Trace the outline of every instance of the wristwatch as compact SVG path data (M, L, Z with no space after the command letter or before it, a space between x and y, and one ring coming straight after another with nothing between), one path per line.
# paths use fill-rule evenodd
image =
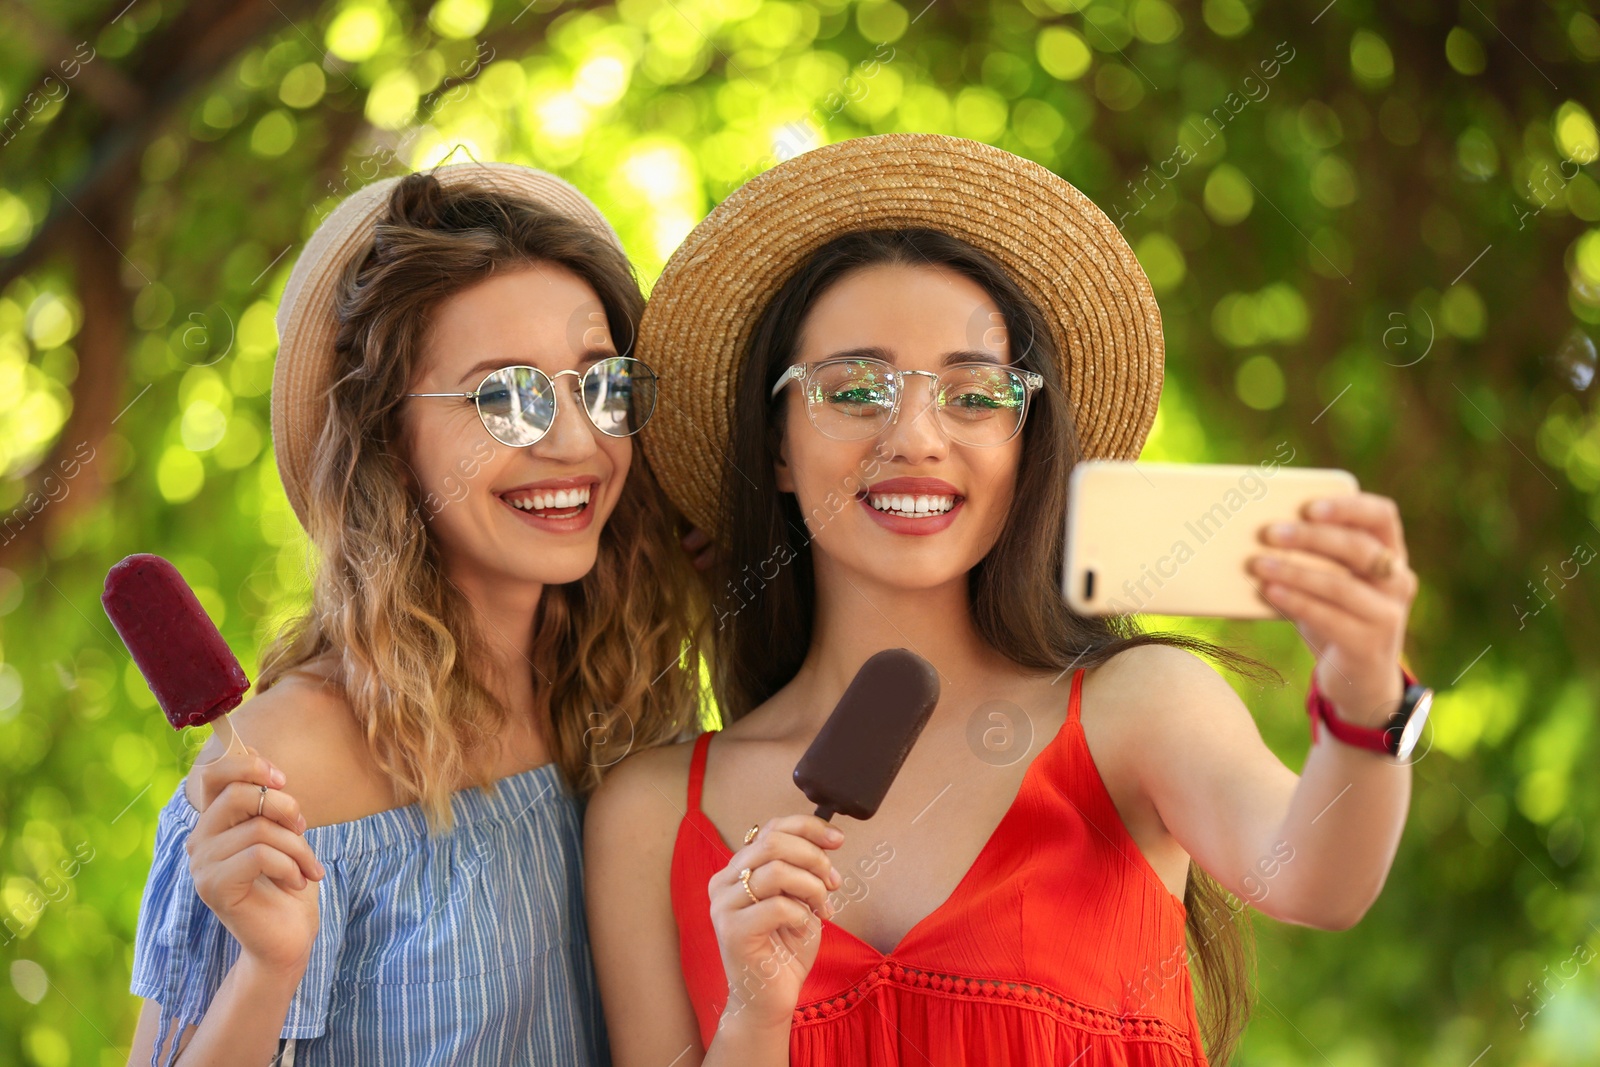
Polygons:
M1319 720L1326 725L1330 734L1344 743L1374 751L1387 753L1404 761L1414 750L1431 707L1434 691L1422 684L1402 664L1403 694L1386 727L1369 727L1349 722L1338 717L1331 703L1317 685L1314 671L1307 697L1307 707L1313 742L1317 741Z

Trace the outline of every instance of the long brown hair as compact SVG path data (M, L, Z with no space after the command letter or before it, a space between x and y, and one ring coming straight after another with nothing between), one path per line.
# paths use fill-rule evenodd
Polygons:
M405 799L421 802L435 830L451 825L450 795L463 780L490 787L488 762L477 758L508 721L508 712L484 682L484 638L472 607L443 573L438 546L426 518L432 501L419 500L405 460L399 407L421 360L431 312L444 300L496 272L554 262L592 286L624 355L634 339L644 302L631 264L609 238L569 216L477 183L443 184L423 171L396 182L368 253L354 258L340 281L334 377L310 481L308 531L320 554L311 610L282 633L265 655L258 688L263 691L306 662L331 654L338 682L378 763ZM549 709L554 757L568 785L585 796L628 750L674 740L692 726L700 707L699 638L705 608L692 570L676 542L676 513L671 511L642 451L636 448L625 486L600 536L597 563L580 581L544 587L537 607L531 668L540 680L535 695Z
M1082 454L1065 397L1054 341L1040 310L990 256L953 236L926 228L852 232L819 248L759 313L740 376L723 488L721 524L729 543L714 574L712 610L717 619L713 688L725 720L735 720L764 702L795 676L811 643L815 605L814 575L806 524L794 496L778 491L773 467L783 430L783 407L768 396L779 376L793 361L806 316L818 298L850 271L877 264L949 267L985 289L1001 313L1015 363L1045 377L1023 430L1024 440L1011 511L992 551L969 574L969 595L976 627L986 642L1025 669L1058 671L1099 665L1134 645L1165 644L1207 655L1254 679L1282 676L1256 659L1184 634L1140 631L1131 616L1081 617L1072 611L1045 576L1061 574L1068 474ZM1254 946L1243 906L1198 866L1192 866L1184 898L1191 963L1196 973L1197 1008L1209 1057L1220 1065L1230 1058L1250 1013L1249 978Z

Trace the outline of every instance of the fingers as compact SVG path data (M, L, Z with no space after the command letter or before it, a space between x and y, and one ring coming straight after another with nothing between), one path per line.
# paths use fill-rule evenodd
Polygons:
M195 880L203 901L222 887L247 885L258 877L265 876L284 890L301 890L309 883L300 865L292 858L281 851L264 844L255 844L216 864Z
M1400 561L1405 561L1406 557L1403 528L1398 504L1391 498L1368 492L1358 492L1320 498L1307 502L1302 512L1305 519L1312 523L1340 524L1355 527L1365 531L1394 553ZM1317 505L1326 505L1327 514L1317 514Z
M684 550L693 557L693 565L697 570L704 571L714 563L716 556L716 546L708 533L696 526L681 538L680 543Z
M823 918L831 918L831 906L828 900L830 887L813 873L781 860L772 860L753 868L749 880L750 893L746 893L736 873L732 886L721 891L728 897L728 907L751 907L779 895L786 896L802 904L806 910Z
M1339 562L1367 581L1378 559L1387 553L1393 557L1389 578L1408 570L1403 552L1391 553L1380 540L1366 530L1330 523L1294 523L1283 529L1276 524L1261 528L1261 539L1278 547L1318 553Z
M756 930L775 930L786 928L797 931L808 931L819 919L803 902L783 894L776 894L755 904L747 903L736 912L741 922L750 922Z
M1268 583L1262 592L1273 602L1285 607L1285 601L1274 598L1272 586L1277 585L1287 592L1324 602L1329 609L1343 612L1371 625L1398 623L1404 609L1394 598L1346 571L1339 571L1297 563L1285 557L1253 561L1251 571Z
M325 872L310 845L303 837L264 817L254 818L208 837L197 838L191 833L191 870L214 864L220 864L257 845L267 846L283 854L294 862L304 877L311 880L320 880Z
M284 774L263 757L248 749L242 753L231 753L205 765L191 768L191 775L197 777L199 784L200 802L194 805L198 811L205 812L229 783L242 782L255 785L259 796L259 787L280 788L286 783Z
M227 784L201 815L195 831L208 835L216 834L260 815L271 820L296 833L304 832L306 824L298 802L292 795L278 790L268 789L263 800L262 787L248 782L236 781Z
M837 849L843 840L843 832L814 815L791 815L770 820L762 826L753 840L735 853L721 875L736 882L738 870L747 867L754 869L768 862L780 860L807 871L831 888L842 882L825 850Z

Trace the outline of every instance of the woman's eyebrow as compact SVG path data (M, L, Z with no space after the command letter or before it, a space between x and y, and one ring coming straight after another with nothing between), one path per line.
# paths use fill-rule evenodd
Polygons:
M481 361L464 372L458 381L464 383L476 375L513 366L538 365L508 358L493 358ZM581 354L576 362L580 368L598 361L615 356L616 352L610 348L592 347Z
M1004 363L995 353L985 350L960 349L947 352L942 356L941 364L946 366L959 363L976 362L999 364ZM836 352L824 357L825 360L876 358L892 364L896 363L893 352L881 346L864 346Z
M974 362L1000 364L1005 363L994 352L986 350L956 350L944 354L942 362L945 365Z

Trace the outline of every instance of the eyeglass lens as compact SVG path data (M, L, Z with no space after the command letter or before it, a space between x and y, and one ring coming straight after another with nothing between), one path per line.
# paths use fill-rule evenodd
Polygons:
M477 407L486 430L498 441L516 448L537 442L553 425L557 401L553 379L534 367L506 367L488 374L478 390ZM654 410L657 388L657 376L641 361L627 357L612 357L597 362L581 376L582 405L594 427L610 436L626 436L639 431Z
M1009 440L1020 427L1026 406L1027 388L1021 376L1006 367L952 367L941 373L933 410L943 430L953 440L975 445L995 445ZM832 360L815 365L806 395L810 419L820 432L835 439L854 440L874 436L886 427L894 410L899 378L890 366L869 360Z

